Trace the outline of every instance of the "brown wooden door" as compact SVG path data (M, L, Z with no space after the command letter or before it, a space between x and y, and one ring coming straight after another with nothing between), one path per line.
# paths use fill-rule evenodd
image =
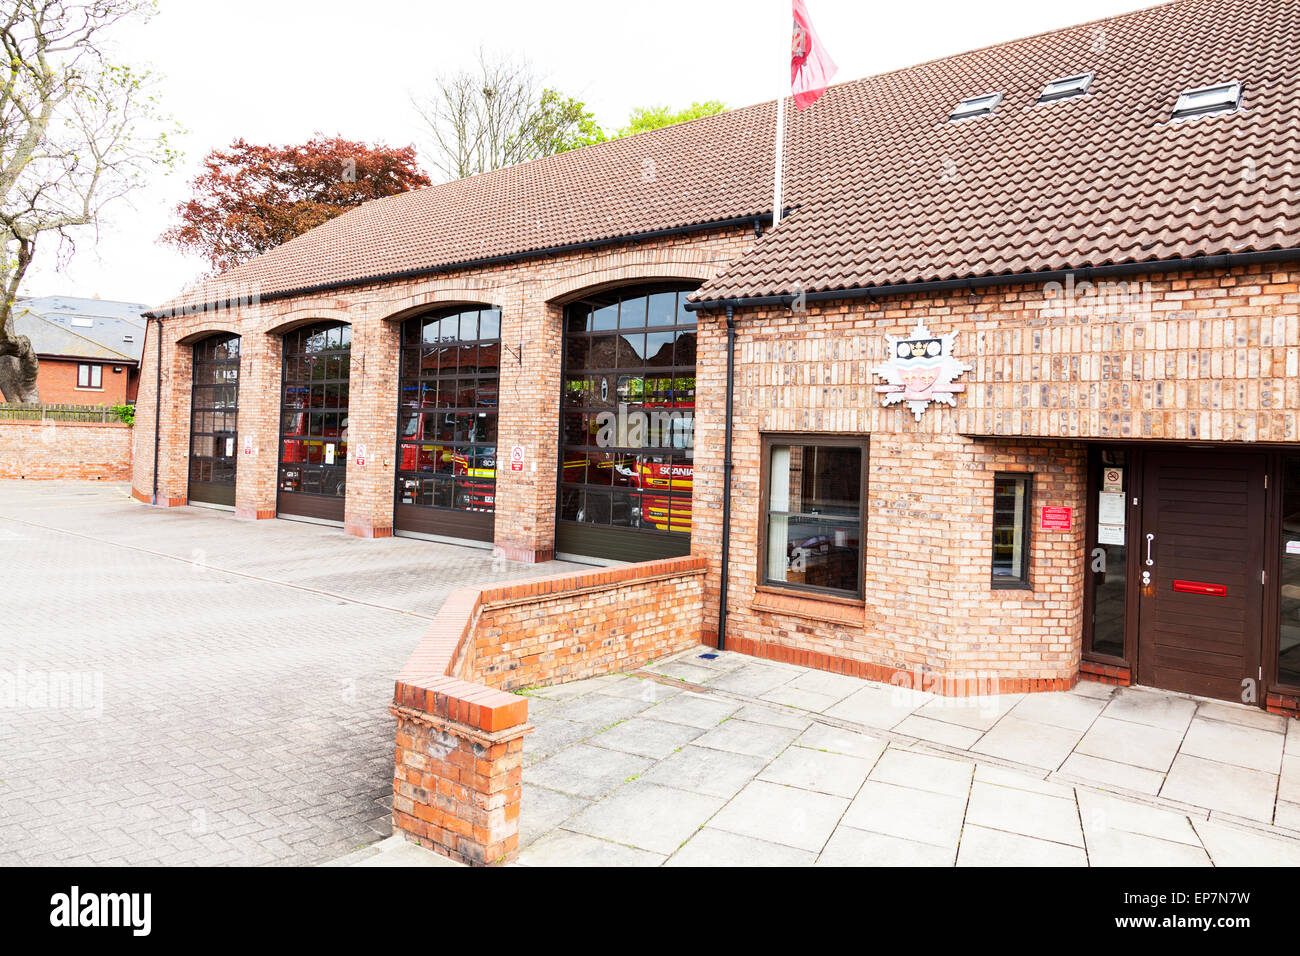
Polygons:
M1138 670L1141 684L1209 697L1242 701L1244 678L1257 679L1261 652L1265 506L1265 459L1261 455L1148 452L1146 458L1137 572L1140 597Z

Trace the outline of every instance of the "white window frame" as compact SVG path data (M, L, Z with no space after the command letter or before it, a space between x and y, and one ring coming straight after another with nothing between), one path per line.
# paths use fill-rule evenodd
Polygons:
M1174 107L1171 119L1175 121L1205 116L1234 112L1241 108L1244 92L1243 84L1239 81L1230 81L1186 90L1181 93ZM1209 100L1206 105L1198 106L1193 105L1196 99L1222 90L1222 95L1217 101Z
M991 114L1002 101L1003 92L996 92L968 98L961 101L955 106L949 117L949 121L963 120Z

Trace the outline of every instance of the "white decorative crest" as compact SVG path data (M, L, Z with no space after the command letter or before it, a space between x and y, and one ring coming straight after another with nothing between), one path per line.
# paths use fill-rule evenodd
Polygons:
M958 333L952 332L935 336L919 321L909 337L902 338L886 335L889 357L887 362L875 368L873 372L889 384L876 386L876 391L884 396L883 403L889 405L906 402L918 422L931 402L940 402L956 407L955 394L965 390L965 385L955 384L954 380L973 367L955 359L952 354L953 344Z

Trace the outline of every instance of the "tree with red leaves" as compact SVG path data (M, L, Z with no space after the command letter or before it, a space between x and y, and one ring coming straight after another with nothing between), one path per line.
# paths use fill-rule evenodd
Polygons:
M193 197L175 207L179 221L162 235L160 241L206 257L215 273L227 270L285 242L366 201L432 184L417 163L415 146L395 148L318 135L304 145L260 146L238 139L226 150L211 150L204 160L204 171L191 182Z

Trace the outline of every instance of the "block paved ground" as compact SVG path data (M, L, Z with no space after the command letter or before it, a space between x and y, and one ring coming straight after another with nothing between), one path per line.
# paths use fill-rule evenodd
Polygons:
M1156 691L1083 682L1073 692L960 699L945 698L729 653L707 660L701 647L631 675L616 675L531 691L530 715L538 730L527 739L519 865L1062 865L1300 865L1300 724L1252 709Z
M345 536L338 529L288 521L244 521L208 508L154 509L132 501L124 484L0 482L0 542L5 554L0 629L0 864L296 864L329 860L389 835L394 725L387 712L395 675L451 588L540 574L539 567L495 559L486 551L408 539L366 540ZM545 565L546 573L578 567L558 562Z

